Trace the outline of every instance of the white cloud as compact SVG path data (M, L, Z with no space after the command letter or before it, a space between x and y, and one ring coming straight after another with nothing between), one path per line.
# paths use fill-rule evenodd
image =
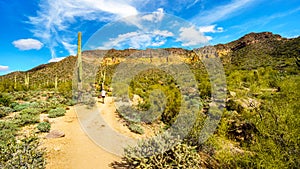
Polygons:
M165 14L163 8L158 8L157 10L151 13L143 15L144 16L137 15L125 18L124 17L122 21L126 23L127 24L133 25L142 30L149 30L155 26L156 26L155 23L158 23L162 21Z
M12 44L17 48L21 50L31 50L33 49L38 50L42 48L43 47L43 43L42 43L39 41L35 39L18 39L20 40L13 41Z
M66 41L62 41L62 43L66 50L68 50L70 55L76 55L76 53L77 45L75 45L71 44Z
M200 32L205 33L210 33L223 32L223 28L221 27L217 27L216 29L216 25L211 25L207 26L203 26L199 27Z
M210 36L205 36L208 41L211 41L213 38Z
M246 7L250 4L254 2L256 0L232 0L231 3L224 5L218 6L210 10L202 12L195 16L192 20L195 23L209 24L214 23L217 21L231 17L233 13L234 13Z
M0 71L5 71L9 70L9 66L4 66L0 65Z
M155 31L145 32L139 31L126 33L118 35L116 38L112 38L106 43L98 49L102 49L121 48L127 46L130 48L140 49L152 46L155 47L159 46L164 45L167 40L166 39L167 37L171 37L175 35L171 32L164 30L153 30Z
M196 4L200 1L202 0L194 0L194 2L193 2L189 5L186 7L189 8L195 5Z
M54 62L58 62L64 59L66 57L56 57L58 58L53 58L48 61L49 63Z
M200 29L195 28L195 26L190 26L192 27L183 27L179 29L180 33L178 38L177 41L182 42L182 46L197 46L202 45L208 43L208 40L210 40L206 38L200 30Z
M153 12L150 14L148 14L142 17L142 19L156 23L161 21L163 19L164 13L164 9L162 8L158 8L157 11Z
M29 17L29 23L35 27L31 31L33 32L34 36L40 38L50 49L53 58L56 57L56 47L62 45L71 53L74 46L73 47L72 43L76 38L70 28L72 24L76 22L80 19L84 20L107 21L111 21L117 18L129 16L138 14L137 9L133 6L131 4L135 3L134 0L129 1L121 0L96 0L68 0L58 1L47 0L39 2L40 10L37 12L37 16L33 16ZM62 38L61 35L67 36L68 41L64 41L66 37ZM62 44L63 41L66 44Z

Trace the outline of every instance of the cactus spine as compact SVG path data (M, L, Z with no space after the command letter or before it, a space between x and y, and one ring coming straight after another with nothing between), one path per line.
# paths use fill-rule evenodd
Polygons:
M81 82L82 80L82 63L81 48L81 32L78 32L78 41L77 56L78 72L78 82Z

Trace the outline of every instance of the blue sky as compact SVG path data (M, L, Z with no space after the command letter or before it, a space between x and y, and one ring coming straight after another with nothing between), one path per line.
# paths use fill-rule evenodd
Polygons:
M227 43L251 32L269 31L290 38L300 36L300 0L294 0L214 0L92 0L43 0L39 1L9 0L0 0L0 7L1 22L0 33L0 75L19 70L24 71L39 65L60 59L67 56L76 54L77 32L81 30L83 43L86 49L93 48L105 49L114 48L120 49L127 48L140 48L179 47L192 48L207 44Z

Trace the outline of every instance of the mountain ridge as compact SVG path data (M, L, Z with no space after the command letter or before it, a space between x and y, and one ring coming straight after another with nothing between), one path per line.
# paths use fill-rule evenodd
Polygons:
M284 56L285 52L294 53L291 55L296 55L298 49L300 52L300 37L288 39L281 36L277 34L273 34L272 32L263 32L257 33L251 32L238 39L228 43L224 44L218 44L214 46L218 55L222 60L224 64L233 64L244 67L250 64L241 65L250 61L253 62L255 58L255 62L261 62L264 64L269 60L277 57ZM28 73L32 82L39 83L39 84L53 81L57 75L58 81L64 82L72 79L77 57L75 56L69 56L64 59L58 62L54 62L40 65L26 71L19 71L0 76L2 80L3 79L7 79L14 80L15 77L20 83L25 82L24 78ZM90 55L97 53L105 53L105 57L110 59L111 62L115 62L115 59L125 58L137 51L142 51L137 49L127 49L121 50L112 49L108 50L101 50L83 51L83 54ZM194 51L180 48L166 48L166 50L180 56L185 57L192 57ZM254 68L263 64L259 64L254 67L252 62L251 68ZM285 51L285 48L289 48L290 51ZM289 54L289 55L284 57L294 57ZM151 50L152 49L147 49L144 51Z

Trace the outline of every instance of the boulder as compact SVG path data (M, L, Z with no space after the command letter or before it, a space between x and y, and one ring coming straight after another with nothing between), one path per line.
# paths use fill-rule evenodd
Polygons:
M45 138L49 139L52 138L60 138L65 136L64 132L57 130L52 130L50 133L45 136Z

